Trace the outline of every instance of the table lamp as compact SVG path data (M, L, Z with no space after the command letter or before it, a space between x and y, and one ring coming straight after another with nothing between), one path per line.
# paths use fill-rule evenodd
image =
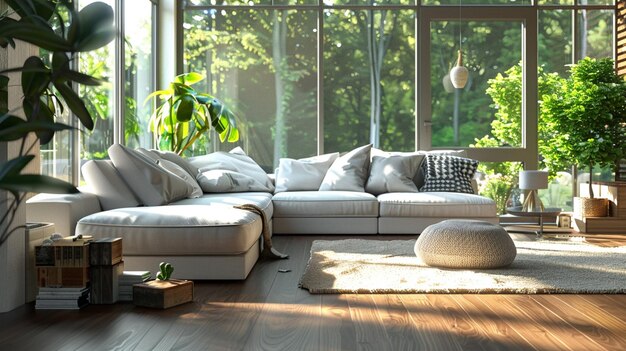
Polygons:
M544 207L538 195L537 190L540 189L544 189L548 188L548 171L531 170L519 171L519 188L523 190L529 190L522 206L522 211L533 212L540 212L544 210Z

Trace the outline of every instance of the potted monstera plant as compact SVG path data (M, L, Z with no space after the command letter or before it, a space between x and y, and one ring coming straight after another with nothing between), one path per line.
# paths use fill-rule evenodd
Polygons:
M150 124L150 129L157 138L157 144L160 149L172 151L181 155L204 134L214 128L219 135L221 141L236 142L239 138L239 131L236 126L235 114L221 101L209 94L196 91L192 86L205 78L201 74L194 72L177 75L170 84L168 89L155 91L146 98L146 102L153 98L162 100L151 117Z
M613 60L585 58L572 66L570 77L561 81L560 85L554 93L543 96L543 118L551 132L550 141L544 149L544 160L555 169L572 164L589 169L589 198L574 198L575 214L582 217L597 217L606 216L608 212L608 200L595 198L592 186L594 166L615 167L616 161L626 156L626 82L615 73Z
M40 174L24 174L24 169L36 157L30 153L35 142L44 144L51 140L55 132L73 127L55 122L55 116L63 110L64 105L71 110L85 128L92 130L94 121L74 89L77 84L88 85L97 85L101 82L93 77L74 70L69 63L81 52L91 51L105 46L115 38L114 15L110 6L100 2L91 3L78 11L69 0L4 0L9 9L0 15L0 46L9 50L16 47L17 40L34 45L46 51L51 57L49 65L39 56L28 57L21 67L10 68L0 72L0 143L21 142L22 147L16 157L0 164L0 193L6 197L6 212L0 216L0 246L17 230L24 226L15 224L17 210L25 199L27 192L69 193L78 191L72 184ZM21 73L22 106L9 109L8 98L8 85L18 85L10 82L10 73ZM28 137L35 134L35 141Z

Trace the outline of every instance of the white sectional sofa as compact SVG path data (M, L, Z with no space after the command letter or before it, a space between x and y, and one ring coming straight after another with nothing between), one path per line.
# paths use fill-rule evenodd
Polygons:
M259 257L261 242L262 223L259 215L232 207L243 204L253 204L260 207L269 221L273 234L418 234L429 225L449 218L472 218L498 223L494 200L470 193L435 191L418 192L420 188L427 190L428 171L423 164L428 157L425 152L402 154L393 159L379 151L370 152L369 146L356 149L345 155L331 154L300 160L281 160L274 182L267 176L245 162L254 162L239 150L229 153L216 153L185 161L170 153L142 150L138 152L116 145L109 152L113 161L90 161L81 169L90 188L82 189L80 194L60 195L40 194L27 201L27 221L32 222L53 222L62 234L84 234L96 237L123 237L125 270L154 270L162 260L170 262L176 267L174 277L190 279L245 279ZM354 175L363 181L346 182L343 173L361 167ZM458 162L463 154L445 156ZM386 171L377 175L369 174L379 168ZM410 181L398 179L406 176L398 173L410 174ZM365 163L354 162L355 153L359 159ZM389 166L388 161L396 162L396 167ZM167 166L168 174L161 174Z

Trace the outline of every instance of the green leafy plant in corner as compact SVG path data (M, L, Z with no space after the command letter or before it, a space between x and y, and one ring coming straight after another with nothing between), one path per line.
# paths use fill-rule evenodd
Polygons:
M605 167L614 167L617 160L626 157L626 82L615 73L613 60L585 58L571 67L571 76L561 82L556 92L544 96L542 109L548 128L552 133L542 152L546 163L552 165L552 168L559 168L567 164L589 167L590 174L589 183L589 194L593 199L592 176L594 165Z
M173 266L169 263L163 262L161 262L159 266L159 271L157 274L156 278L159 280L169 280L174 270Z
M172 151L181 154L191 146L204 134L214 128L219 135L221 141L236 142L239 138L239 131L236 126L235 114L228 108L221 101L209 94L197 92L192 85L204 79L203 75L193 72L177 75L170 84L168 89L156 91L149 95L145 102L153 98L159 98L163 101L155 110L150 121L150 129L157 138L157 143L160 149Z
M114 15L111 7L101 2L93 2L77 12L71 0L4 0L9 9L0 15L0 48L15 48L17 40L32 44L50 53L52 58L50 65L45 64L41 57L35 56L28 57L21 67L11 68L0 72L0 143L17 142L20 146L18 156L0 164L0 190L8 192L6 203L6 212L0 214L0 246L6 241L11 234L24 226L14 226L17 211L28 192L72 193L78 191L72 184L50 177L38 174L23 174L24 169L36 157L31 154L37 142L44 144L49 142L57 131L72 129L67 125L55 122L55 116L63 111L63 101L86 129L93 129L93 120L74 88L76 84L91 85L101 84L98 79L74 70L71 64L78 53L95 50L106 45L115 38ZM7 73L21 73L22 107L9 110L8 91L10 80ZM19 109L23 111L25 118L19 117ZM28 138L33 133L36 138Z

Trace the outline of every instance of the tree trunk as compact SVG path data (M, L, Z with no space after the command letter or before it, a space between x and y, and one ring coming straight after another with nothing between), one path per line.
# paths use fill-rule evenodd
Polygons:
M592 185L593 171L593 163L590 163L589 168L589 197L593 199L594 197L593 189Z
M367 42L369 63L370 75L370 93L371 97L370 106L370 142L375 147L380 147L380 139L382 107L382 96L383 94L381 80L381 74L384 58L390 41L397 22L397 15L392 14L393 18L393 23L388 35L385 32L385 23L389 12L386 10L380 10L381 15L378 24L378 28L375 28L375 11L369 10L367 16Z
M275 97L276 111L274 133L274 141L273 164L275 169L278 165L279 159L285 156L284 152L287 148L285 112L286 101L284 101L285 97L285 87L286 83L284 79L284 75L287 68L286 38L287 32L286 20L287 18L287 12L282 10L275 10L273 22L273 41L272 45L273 63L275 71Z

